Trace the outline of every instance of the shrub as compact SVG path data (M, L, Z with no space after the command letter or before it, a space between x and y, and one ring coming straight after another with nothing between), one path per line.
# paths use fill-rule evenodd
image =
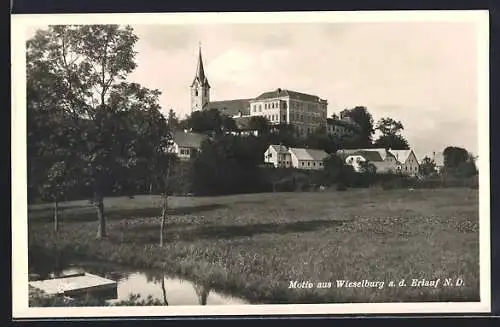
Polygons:
M347 190L347 186L344 184L346 183L340 182L338 184L337 182L336 189L338 191L345 191Z

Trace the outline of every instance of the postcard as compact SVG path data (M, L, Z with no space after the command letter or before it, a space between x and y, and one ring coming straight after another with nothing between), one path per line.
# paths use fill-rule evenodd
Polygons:
M490 311L489 40L487 11L364 11L356 12L319 12L12 15L12 285L14 318L163 316L475 313Z

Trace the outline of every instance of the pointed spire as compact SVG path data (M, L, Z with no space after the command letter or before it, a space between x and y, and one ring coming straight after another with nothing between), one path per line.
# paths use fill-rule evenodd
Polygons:
M199 42L199 52L197 68L195 77L195 81L197 78L202 84L203 85L208 84L208 81L205 75L203 64L201 49L201 42Z

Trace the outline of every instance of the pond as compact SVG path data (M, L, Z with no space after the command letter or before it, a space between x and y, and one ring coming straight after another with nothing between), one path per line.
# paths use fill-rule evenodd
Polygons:
M136 294L140 295L141 299L145 299L149 296L163 303L166 298L168 305L231 305L250 304L246 300L219 293L204 285L199 284L183 279L166 275L161 270L142 270L130 269L106 263L98 262L80 262L76 264L69 264L60 271L59 275L65 275L86 272L116 281L117 283L117 297L106 301L111 303L129 299L130 294Z

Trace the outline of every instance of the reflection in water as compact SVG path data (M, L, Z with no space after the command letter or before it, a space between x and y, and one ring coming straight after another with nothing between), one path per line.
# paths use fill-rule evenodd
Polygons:
M117 281L117 299L109 300L111 303L129 299L129 294L138 294L145 300L149 295L154 299L160 301L166 305L209 305L248 304L248 302L242 299L224 295L220 293L213 291L208 286L197 283L193 283L183 279L170 277L159 270L152 270L136 271L128 270L98 263L94 264L81 264L62 270L63 274L86 272L94 274Z

